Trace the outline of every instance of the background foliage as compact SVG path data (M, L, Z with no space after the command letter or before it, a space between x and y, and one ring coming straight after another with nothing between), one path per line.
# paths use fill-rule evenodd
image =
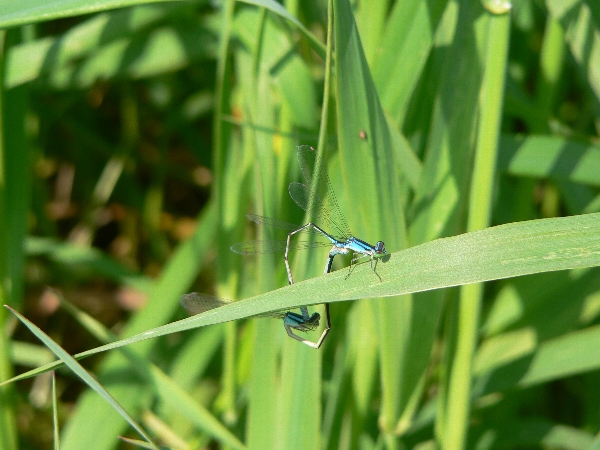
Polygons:
M0 311L0 380L19 379L0 387L0 449L32 448L92 449L132 448L119 435L176 448L338 449L454 448L600 448L600 272L600 8L595 0L526 0L513 4L457 0L275 2L271 0L170 2L58 1L0 1L2 84L0 103L0 297L22 314ZM324 155L337 197L354 233L369 242L384 240L391 257L377 266L383 283L363 264L346 280L345 260L336 261L336 273L321 277L324 254L305 252L294 255L294 277L306 281L287 288L282 254L242 257L229 251L230 244L267 234L248 225L248 211L300 224L307 220L289 198L286 185L299 179L295 146L312 144ZM279 320L234 320L277 309L317 303L331 301L333 329L319 352L288 339ZM192 290L248 299L186 320L178 299ZM77 362L71 355L95 347L93 357Z

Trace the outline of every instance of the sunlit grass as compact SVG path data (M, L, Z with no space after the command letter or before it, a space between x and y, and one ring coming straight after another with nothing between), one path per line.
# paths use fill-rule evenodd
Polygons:
M215 4L207 2L126 3L33 1L0 9L0 24L18 27L5 31L0 163L0 296L21 315L25 328L4 307L0 313L11 352L0 352L0 383L20 375L0 389L0 450L20 448L107 449L122 447L119 436L138 446L285 449L387 448L590 448L598 430L593 394L597 390L600 278L600 150L594 105L600 97L598 70L600 28L590 2L577 2L566 9L559 0L514 3L510 16L494 16L478 2L396 2L391 5L341 0L303 4L266 0ZM384 241L389 255L377 263L378 279L364 263L347 276L347 260L337 256L334 273L323 276L322 254L295 252L291 264L297 284L287 286L282 253L244 257L228 251L234 242L271 237L247 222L246 212L300 224L308 221L288 196L287 185L299 179L296 145L313 145L325 158L331 183L354 234L369 242ZM331 302L332 331L318 352L287 337L280 320L250 318L256 314ZM178 300L190 290L241 300L188 319ZM55 380L39 374L66 364ZM63 297L91 315L57 300Z

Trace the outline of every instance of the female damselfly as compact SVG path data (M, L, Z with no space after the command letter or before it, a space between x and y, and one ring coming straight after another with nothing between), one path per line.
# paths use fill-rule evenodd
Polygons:
M328 304L325 304L326 312L326 323L325 328L317 342L313 342L302 337L294 333L293 330L304 332L312 331L319 327L320 323L320 314L316 312L310 316L306 307L300 307L302 314L298 314L290 311L277 311L270 313L257 315L251 317L269 317L283 319L285 329L288 335L292 338L314 348L318 349L321 345L330 330L329 311ZM202 293L192 292L183 296L180 301L181 305L192 314L200 314L207 311L227 305L231 301L226 301L210 295Z

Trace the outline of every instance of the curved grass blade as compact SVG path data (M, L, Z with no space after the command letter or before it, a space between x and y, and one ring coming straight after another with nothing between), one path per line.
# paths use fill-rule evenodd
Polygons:
M194 315L203 313L207 311L225 306L235 302L231 301L227 301L207 294L195 292L191 292L182 296L180 303L187 311ZM258 317L269 317L282 319L285 315L285 311L281 311L255 316Z
M302 314L298 314L290 311L276 311L271 313L258 315L255 317L267 317L283 319L284 327L287 333L290 337L311 347L317 349L321 346L331 327L329 309L326 304L326 325L319 339L315 342L306 339L294 333L294 330L305 332L316 330L320 324L320 314L315 312L310 316L306 307L300 307ZM213 309L222 307L233 302L226 301L207 294L202 293L192 292L181 297L181 303L183 307L193 314L200 314Z
M179 299L187 290L186 286L194 280L204 259L207 250L213 243L216 230L217 219L215 203L210 201L198 216L198 226L193 236L180 244L155 281L147 303L144 309L131 316L126 326L121 331L123 336L131 336L168 322L180 307ZM126 423L118 417L115 421L113 411L104 401L91 392L85 392L79 399L77 408L63 428L61 435L61 446L63 450L78 450L84 448L88 450L110 449L112 437L124 433ZM131 374L131 363L116 352L104 359L98 368L97 375L101 380L111 380L111 393L125 409L132 411L137 409L147 388L135 374ZM136 347L136 352L142 358L147 357L157 343L145 342ZM92 443L89 438L89 430L94 429L99 422L103 424L103 435L96 435ZM116 372L128 374L117 379L110 375Z
M77 359L145 340L203 326L241 319L261 314L319 304L326 298L328 303L369 298L394 296L473 283L509 278L538 273L587 267L600 266L600 213L510 223L452 237L439 239L390 254L378 267L384 281L375 280L370 275L371 269L365 265L357 267L353 276L346 279L345 271L337 271L204 312L195 316L152 329L121 340L75 355ZM20 379L24 379L60 366L61 362L55 362L0 383L0 386Z
M199 430L215 439L225 446L239 450L244 450L244 444L204 406L196 401L187 390L175 381L173 377L166 374L160 369L129 349L122 349L122 354L128 361L129 367L133 367L140 377L149 381L158 399L177 411ZM54 292L60 301L63 308L85 329L93 336L101 342L115 342L118 338L92 317L77 308L64 299L60 293ZM201 356L196 353L196 357Z
M151 448L158 450L158 446L153 441L129 414L104 387L81 366L74 358L47 335L26 318L10 307L6 306L24 325L58 357L83 381L103 398L151 445Z

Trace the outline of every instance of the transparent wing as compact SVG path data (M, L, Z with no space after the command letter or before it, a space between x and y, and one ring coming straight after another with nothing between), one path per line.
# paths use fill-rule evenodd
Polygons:
M324 230L348 239L351 233L346 220L341 211L326 170L325 166L315 150L309 146L299 146L298 151L298 159L304 183L290 183L289 188L289 194L298 206L308 212L309 216L317 225L329 229ZM316 177L314 171L318 171Z
M207 294L195 292L191 292L182 296L180 303L185 309L193 315L202 313L232 303L232 301L224 300ZM287 311L278 311L270 313L260 314L252 317L266 317L283 319Z
M267 217L256 215L251 214L247 214L246 217L250 220L258 224L263 224L275 228L286 230L291 232L299 229L304 225L298 225L274 219ZM304 233L318 235L322 234L311 228L308 228L302 231Z
M205 294L194 292L186 294L180 299L181 305L189 312L192 314L199 314L225 305L232 302L222 300L216 297Z
M237 243L231 246L230 248L233 252L244 255L285 252L287 241L279 240L256 240L252 241L246 241ZM332 247L331 242L311 242L305 241L293 242L290 243L290 249L295 250L302 250L312 248Z
M237 243L231 246L230 248L233 252L244 255L284 252L286 247L286 241L266 240L267 241L257 240L247 241Z
M262 216L250 214L246 214L246 217L250 220L258 224L262 224L276 228L282 229L290 231L294 231L300 228L301 226L287 222L282 221Z

